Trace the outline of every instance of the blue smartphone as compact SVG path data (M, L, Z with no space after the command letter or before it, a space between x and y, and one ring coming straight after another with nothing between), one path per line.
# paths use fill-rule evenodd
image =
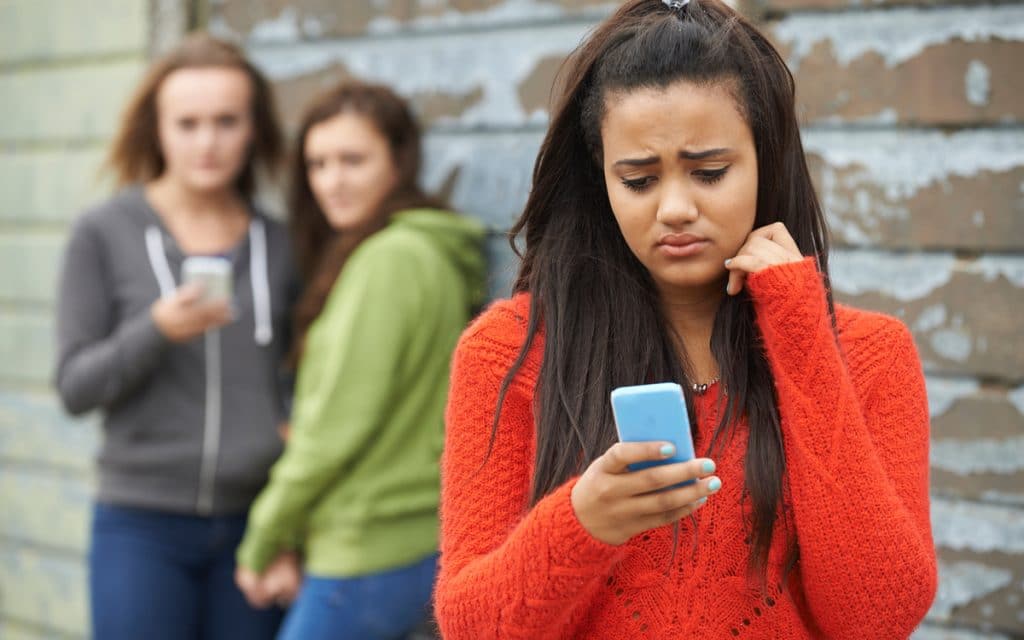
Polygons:
M676 453L668 458L631 464L629 468L635 471L659 465L689 461L695 457L689 420L682 388L677 383L659 383L615 388L611 393L612 407L620 442L669 441L675 446ZM692 484L693 480L679 485Z

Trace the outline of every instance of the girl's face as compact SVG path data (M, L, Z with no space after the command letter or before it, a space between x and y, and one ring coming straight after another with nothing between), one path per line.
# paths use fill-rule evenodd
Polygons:
M662 294L705 291L724 295L726 279L725 260L734 256L754 227L758 181L757 161L752 133L730 91L724 84L699 85L681 80L665 88L645 88L606 96L606 111L601 130L605 182L612 210L627 245L650 273Z
M250 79L243 70L226 67L180 69L169 74L160 85L156 96L159 141L165 164L164 175L171 177L188 189L200 192L216 191L230 187L245 167L254 135L254 125L251 111L252 87Z
M389 143L370 119L357 113L344 112L309 128L304 143L305 160L310 188L331 227L338 231L351 231L363 228L374 221L382 203L398 184L398 172L392 157Z

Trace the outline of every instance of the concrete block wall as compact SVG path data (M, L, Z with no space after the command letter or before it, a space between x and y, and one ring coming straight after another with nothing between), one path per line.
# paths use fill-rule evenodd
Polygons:
M70 220L85 205L103 196L107 186L95 177L105 147L127 94L145 64L151 37L149 0L2 0L0 8L0 312L0 638L27 640L84 636L89 623L84 564L92 486L91 460L96 444L95 419L77 421L66 418L50 389L54 294L60 255Z
M841 301L898 315L913 329L927 371L932 417L933 524L941 563L940 595L916 638L926 640L1018 637L1024 634L1024 347L1019 317L1024 309L1024 79L1024 4L1012 2L989 5L969 0L745 0L739 6L762 23L783 52L797 79L807 153L834 235L833 273L836 292ZM535 153L544 130L550 86L559 63L595 23L618 3L585 0L221 0L209 3L211 28L241 39L279 88L286 118L293 124L303 103L316 91L349 74L389 83L413 101L428 127L426 183L449 194L458 208L483 219L494 229L492 294L505 296L514 262L501 235L524 205Z

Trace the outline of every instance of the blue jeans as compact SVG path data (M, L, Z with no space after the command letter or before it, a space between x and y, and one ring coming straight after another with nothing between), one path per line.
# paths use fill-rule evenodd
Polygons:
M278 640L391 640L403 638L429 617L431 595L437 567L438 554L433 554L415 564L384 572L349 578L329 578L306 575L298 597L289 611Z
M97 504L94 513L89 561L92 626L92 636L97 640L213 640L243 638L255 640L273 640L283 615L280 609L257 610L248 605L234 583L234 556L246 523L246 516L205 517L173 514L143 509Z

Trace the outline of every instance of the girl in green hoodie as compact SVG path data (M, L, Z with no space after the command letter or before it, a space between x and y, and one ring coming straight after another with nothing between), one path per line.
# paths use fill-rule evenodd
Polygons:
M267 571L278 557L301 547L304 558L304 581L279 638L400 638L426 618L437 564L439 472L450 355L473 310L481 304L485 274L481 225L450 213L425 195L417 183L421 155L419 129L406 103L386 87L348 81L312 102L300 126L290 200L293 236L307 288L296 310L297 385L287 446L250 513L247 532L238 552L237 582L253 603L265 605L288 594Z

